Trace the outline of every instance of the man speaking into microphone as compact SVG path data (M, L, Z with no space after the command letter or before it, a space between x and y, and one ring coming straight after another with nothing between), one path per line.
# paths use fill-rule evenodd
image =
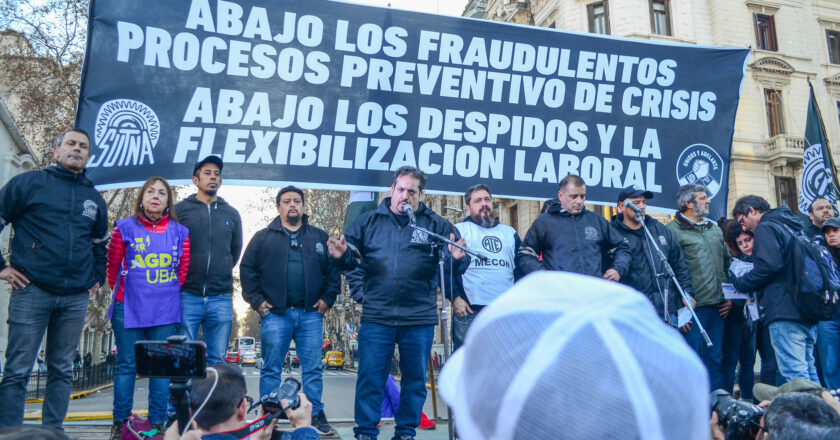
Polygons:
M437 323L436 294L438 283L438 257L431 249L436 240L425 232L412 228L412 224L455 241L457 232L453 225L435 213L421 202L427 176L422 171L405 165L396 171L390 197L384 199L376 210L361 215L339 240L331 239L328 244L330 254L338 266L346 270L361 266L364 270L364 287L362 323L359 333L359 363L355 403L356 439L365 440L376 439L385 387L395 346L399 345L401 380L400 404L395 417L396 428L393 440L413 440L426 397L425 376L433 338L434 327ZM451 269L463 274L469 263L464 251L448 246L444 251L447 285ZM451 258L461 261L450 265Z
M617 207L619 213L611 219L611 225L624 236L629 246L631 258L628 273L620 279L621 283L629 286L646 295L654 306L657 314L663 319L676 326L676 311L684 305L681 296L671 279L659 276L664 273L663 263L656 250L649 241L642 227L641 219L667 260L681 286L689 296L693 297L690 274L684 260L682 250L670 230L661 223L646 214L646 202L653 198L653 193L634 186L628 186L619 193ZM688 333L692 327L689 322L681 329L683 333Z

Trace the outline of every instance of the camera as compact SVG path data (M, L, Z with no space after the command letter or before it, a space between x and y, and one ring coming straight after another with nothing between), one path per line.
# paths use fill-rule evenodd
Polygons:
M719 389L712 392L710 396L712 407L712 411L717 412L720 426L726 429L726 439L731 440L754 439L760 428L760 422L765 412L762 408L747 402L736 400L725 390Z
M300 399L298 394L301 389L301 382L295 378L290 377L285 379L283 383L275 390L271 391L268 395L262 396L260 400L252 405L249 411L262 404L265 414L276 414L280 418L287 418L280 401L285 399L289 404L289 408L294 410L300 406Z

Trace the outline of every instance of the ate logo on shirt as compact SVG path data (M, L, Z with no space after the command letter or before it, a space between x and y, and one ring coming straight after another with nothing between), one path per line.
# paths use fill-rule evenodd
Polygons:
M492 236L487 236L482 240L482 244L483 248L490 252L495 253L499 253L502 249L502 243L500 239L496 237Z

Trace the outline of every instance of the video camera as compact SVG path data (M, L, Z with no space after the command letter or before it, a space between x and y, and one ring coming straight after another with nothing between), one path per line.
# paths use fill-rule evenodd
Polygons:
M139 341L134 344L137 369L137 374L142 377L159 378L167 378L171 380L170 386L171 402L176 412L176 417L183 435L186 430L190 417L189 380L206 378L206 349L203 342L195 341L187 341L185 335L172 335L165 341Z
M760 430L760 422L766 410L747 402L736 400L725 390L719 389L712 392L710 396L712 407L712 411L717 412L720 426L726 429L726 440L752 440Z

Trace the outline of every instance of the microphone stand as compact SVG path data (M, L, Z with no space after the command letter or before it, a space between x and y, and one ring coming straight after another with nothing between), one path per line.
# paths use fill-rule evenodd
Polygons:
M690 312L692 317L708 347L713 345L708 335L699 320L691 304L691 299L681 286L678 281L673 270L668 262L667 258L657 244L649 230L645 224L644 218L634 205L630 204L634 209L636 220L641 224L651 248L655 249L660 259L662 265L663 273L654 275L657 277L663 277L672 281L681 295L686 307ZM667 292L667 281L666 283L666 295L664 299L664 307L666 315L664 318L668 320L667 311L667 305L668 301ZM656 272L655 266L652 266L653 271Z
M486 256L480 254L445 237L420 226L417 226L412 215L411 220L409 224L414 230L422 232L435 239L438 243L431 243L432 252L437 252L441 295L440 306L441 325L443 326L444 331L442 332L444 349L444 354L443 359L445 364L451 354L450 349L448 318L449 313L446 303L447 295L445 286L444 257L443 246L448 244L458 248L471 255L475 256L483 261L488 260ZM454 429L451 408L447 404L448 433L450 440L454 440ZM451 303L453 298L449 298Z

